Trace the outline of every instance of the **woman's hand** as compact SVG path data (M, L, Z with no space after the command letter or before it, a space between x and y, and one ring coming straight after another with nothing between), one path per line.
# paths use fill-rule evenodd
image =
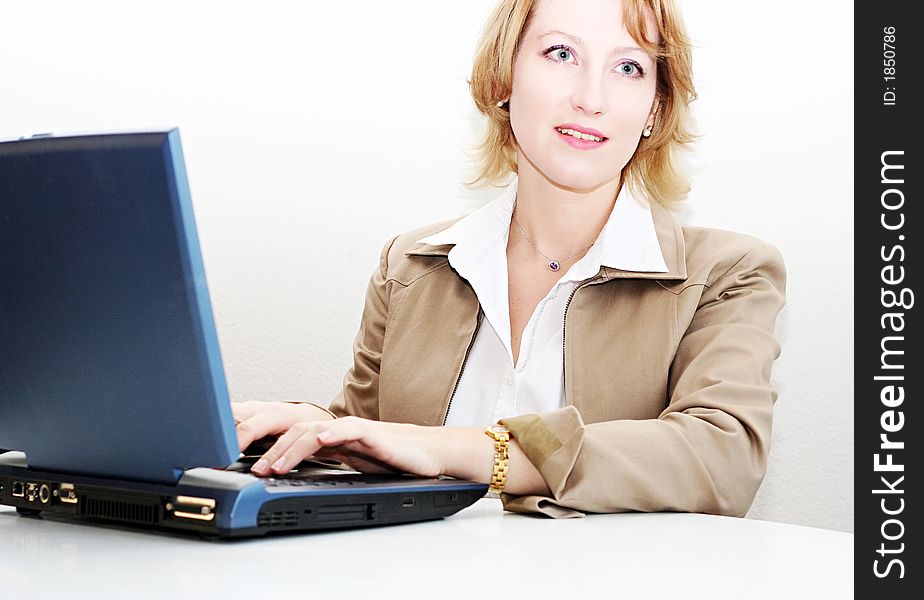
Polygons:
M350 416L328 421L309 421L292 424L264 456L253 465L252 470L257 475L285 474L304 459L313 456L333 458L363 472L402 472L423 476L434 477L444 473L443 452L446 432L444 428L375 421Z
M282 402L271 402L250 401L246 402L232 402L231 406L239 442L239 447L242 452L255 441L265 437L278 435L287 431L295 424L303 421L330 420L331 416L323 410L314 405Z
M486 483L490 481L493 464L494 444L479 427L439 427L375 421L352 416L335 419L319 420L331 416L312 405L248 402L233 407L242 449L260 437L282 433L277 441L251 468L254 474L264 476L287 473L303 460L312 456L336 459L359 471L367 473L402 472L426 477L447 476ZM549 495L550 491L541 475L524 454L516 440L511 440L509 474L505 490L513 494L536 494ZM306 415L308 420L297 420Z

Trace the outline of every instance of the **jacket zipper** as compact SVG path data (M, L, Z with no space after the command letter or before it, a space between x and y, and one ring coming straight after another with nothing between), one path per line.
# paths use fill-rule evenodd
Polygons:
M562 360L562 379L563 391L566 401L566 405L570 405L567 400L566 379L565 375L566 363L565 358L566 352L565 348L567 316L568 309L574 296L579 289L596 281L601 278L598 276L594 277L584 281L573 289L566 303L563 318L563 323Z
M479 309L476 325L473 335L464 355L461 369L458 377L455 383L443 418L442 425L445 426L447 421L453 399L458 387L465 369L470 352L473 346L483 318L483 312ZM563 388L564 390L565 348L565 337L567 317L567 312L573 298L577 290L601 278L596 276L583 282L574 289L569 296L564 310L563 323L562 363L563 367Z
M471 350L473 346L483 318L483 313L479 307L479 310L475 329L470 342L465 352L459 375L456 380L446 409L442 423L444 427L448 419L448 416L454 396L461 380Z

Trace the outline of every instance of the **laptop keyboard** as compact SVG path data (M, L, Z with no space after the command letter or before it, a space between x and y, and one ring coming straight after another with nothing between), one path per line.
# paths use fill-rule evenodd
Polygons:
M378 479L393 481L394 475L378 475L364 474L349 468L339 462L325 459L307 459L301 463L293 470L286 474L261 479L266 488L330 487L345 486L366 486ZM249 473L251 466L260 458L256 456L243 456L235 463L224 470Z
M263 479L264 485L268 487L328 487L349 485L350 486L363 486L368 485L367 481L358 480L353 478L349 475L325 476L300 475L294 472L285 476L268 478Z

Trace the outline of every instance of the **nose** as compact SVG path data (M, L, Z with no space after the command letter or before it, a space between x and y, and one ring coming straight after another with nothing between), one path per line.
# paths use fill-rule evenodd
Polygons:
M581 111L590 116L596 116L604 113L607 109L607 103L602 78L597 74L587 70L579 78L575 83L575 87L572 96L572 104L575 109Z

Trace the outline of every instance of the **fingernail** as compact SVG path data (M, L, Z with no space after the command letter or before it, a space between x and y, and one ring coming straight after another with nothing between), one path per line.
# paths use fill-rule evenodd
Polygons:
M331 435L331 431L326 431L319 433L317 437L318 439L323 441L329 439Z
M268 462L264 459L260 459L252 466L251 470L257 472L261 472L266 470L268 466Z
M279 471L284 469L285 462L285 457L282 457L274 463L272 467L275 470Z

